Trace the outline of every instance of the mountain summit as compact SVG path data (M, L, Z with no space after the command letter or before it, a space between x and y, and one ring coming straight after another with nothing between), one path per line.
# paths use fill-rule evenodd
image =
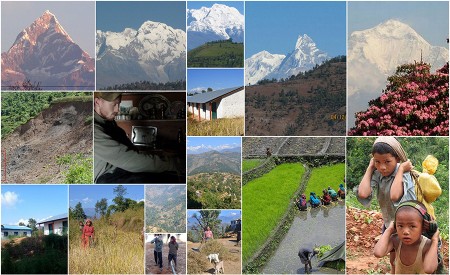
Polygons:
M11 48L6 52L2 54L2 87L5 89L19 82L29 79L33 82L40 82L41 88L49 90L60 89L94 89L94 60L74 42L58 21L55 15L47 10L28 27L20 32Z
M117 84L122 84L145 80L158 83L174 82L185 79L186 69L186 47L185 45L186 35L184 31L179 29L175 29L163 23L150 21L146 21L136 30L127 27L123 32L114 32L97 30L96 41L97 69L97 88L103 88Z
M302 35L299 35L293 51L286 55L272 54L266 51L259 52L246 60L246 83L254 84L263 79L274 79L288 78L299 73L312 69L316 64L320 64L328 59L328 55L324 52L319 50L313 40L306 34Z
M211 8L203 7L199 9L189 9L187 12L187 16L188 48L189 50L197 47L207 42L218 40L227 40L231 38L234 42L243 42L244 38L244 17L236 8L227 6L222 4L214 4Z
M372 28L351 33L348 43L348 95L353 97L352 104L349 105L348 126L353 127L355 119L353 114L366 108L369 100L379 97L386 84L386 80L388 76L393 74L398 66L405 64L422 61L431 64L433 71L443 66L448 60L449 55L447 48L432 45L428 42L418 33L408 25L400 21L391 19L384 22Z

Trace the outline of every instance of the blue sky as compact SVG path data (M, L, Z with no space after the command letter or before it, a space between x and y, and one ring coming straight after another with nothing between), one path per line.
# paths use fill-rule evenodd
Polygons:
M97 30L108 31L121 32L126 28L138 29L147 20L164 23L174 28L179 29L186 30L186 2L175 1L155 2L143 2L137 1L131 2L109 2L97 1L97 7L96 11L97 15Z
M222 217L230 217L241 218L241 210L221 210L221 213L219 214L219 218ZM194 213L197 213L198 216L200 216L199 211L193 210L188 210L188 219L191 218Z
M236 8L243 16L244 14L244 2L242 1L212 1L214 2L206 1L188 1L188 9L200 9L201 7L205 7L209 8L213 6L215 4L223 4L227 6Z
M61 214L68 213L68 185L1 185L1 224L16 225L21 221L27 224L29 218L32 218L39 222L47 218Z
M351 1L348 7L348 31L349 35L356 30L362 30L371 28L390 19L395 19L407 24L414 29L430 43L435 46L440 46L448 48L447 40L449 33L449 5L447 1L433 2L387 2L383 1L367 2L363 2Z
M237 147L241 147L241 137L187 137L187 153L190 154L200 153L213 150L219 151L220 150L228 149Z
M215 90L244 86L244 73L243 69L188 69L187 75L188 79L187 86L187 92L196 91L200 91L209 87Z
M117 196L113 193L113 189L118 185L70 185L70 192L69 203L70 207L74 207L79 202L81 202L83 208L94 208L97 201L102 200L100 199L104 198L108 199L108 205L112 204L112 200ZM127 191L125 198L129 198L138 201L144 200L144 185L123 185Z
M69 1L1 1L1 51L5 52L12 46L17 36L21 31L29 26L47 10L53 13L66 31L75 42L92 57L94 57L95 49L95 6L94 1L79 1L77 2Z
M294 50L298 36L306 34L313 39L319 49L326 52L331 56L346 55L346 2L280 2L276 1L268 2L254 2L248 1L245 8L246 24L246 39L245 44L246 58L263 50L265 50L273 54L286 54Z

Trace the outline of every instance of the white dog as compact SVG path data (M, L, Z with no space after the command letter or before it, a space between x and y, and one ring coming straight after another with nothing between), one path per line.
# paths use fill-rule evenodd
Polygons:
M225 274L224 270L223 261L219 261L221 262L215 262L215 274L219 274L221 269L222 272L220 273Z
M218 253L216 254L209 254L207 257L208 260L209 258L211 264L212 260L213 261L217 263L217 262L221 261L219 259L219 255Z

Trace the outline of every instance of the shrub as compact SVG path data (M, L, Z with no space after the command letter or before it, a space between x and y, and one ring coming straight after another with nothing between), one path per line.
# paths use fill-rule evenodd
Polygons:
M423 136L436 135L447 136L449 132L449 106L448 83L449 79L448 70L448 63L432 75L430 72L430 64L420 63L402 65L398 67L396 73L392 76L388 78L389 83L382 95L378 98L369 102L369 108L365 111L356 114L356 126L349 131L349 135L354 135L371 136L380 135L389 136L393 135L400 136Z

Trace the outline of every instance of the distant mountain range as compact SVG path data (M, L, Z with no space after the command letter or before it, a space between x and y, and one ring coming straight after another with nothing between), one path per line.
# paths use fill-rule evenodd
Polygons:
M189 176L201 173L208 173L219 172L236 174L240 175L241 169L241 156L240 149L238 153L232 149L228 149L229 151L224 151L220 152L216 151L210 151L199 154L187 154L187 172Z
M221 219L223 225L228 225L230 224L232 220L240 219L242 217L239 215L233 215L225 216L219 215L219 219ZM192 227L197 225L197 221L195 218L189 217L188 216L187 223L188 229L192 228ZM238 212L237 210L236 212Z
M245 72L246 84L256 84L259 80L276 78L274 79L288 78L301 72L304 72L313 68L316 64L320 64L329 59L327 54L317 48L313 40L306 34L302 35L299 35L294 50L287 54L272 54L266 51L259 52L246 59L245 64L246 68Z
M170 185L162 185L160 186L147 186L145 190L146 195L145 206L147 232L159 233L164 232L172 233L175 232L184 232L186 224L186 217L185 213L186 209L186 186Z
M42 16L37 19L28 27L19 33L14 43L9 50L1 54L1 82L3 89L8 89L8 86L13 86L26 80L30 80L33 83L39 83L42 90L90 90L94 89L95 74L94 67L94 59L92 58L76 44L60 24L54 14L47 10Z
M97 88L103 88L114 85L134 82L139 81L148 81L158 83L175 82L181 80L185 80L186 70L186 35L185 31L179 29L175 29L163 23L157 22L145 21L138 30L127 28L122 32L117 32L97 30L96 40L97 76Z
M209 42L219 40L227 40L231 38L234 42L244 42L244 16L236 8L227 6L222 4L214 4L211 8L203 7L199 9L188 9L187 14L188 50L190 50Z
M448 49L443 47L434 46L427 42L424 38L408 25L399 21L391 19L372 28L351 33L348 42L348 96L352 96L352 104L347 105L349 109L348 120L348 127L354 127L354 114L365 109L369 100L376 98L380 96L387 83L387 77L393 74L398 66L404 64L418 62L422 59L425 63L430 63L433 71L443 66L448 60Z

